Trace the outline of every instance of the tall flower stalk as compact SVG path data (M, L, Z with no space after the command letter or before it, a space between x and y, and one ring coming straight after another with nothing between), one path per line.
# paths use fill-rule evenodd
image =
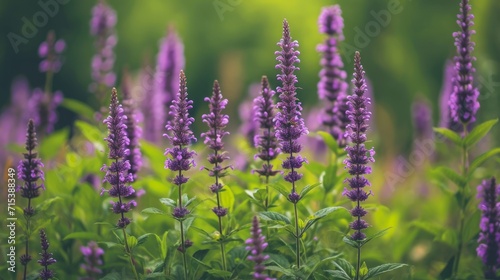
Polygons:
M190 212L183 204L182 195L183 193L182 188L189 178L184 176L183 171L187 171L195 165L193 158L196 153L188 148L196 139L190 127L194 122L194 118L190 117L189 112L192 108L193 101L188 99L188 95L186 83L186 77L182 69L179 76L180 80L178 93L176 97L172 102L170 109L170 119L165 127L170 134L164 134L169 140L173 147L166 149L165 153L168 157L165 163L165 167L177 173L173 180L174 184L178 186L178 204L172 214L175 219L179 221L180 225L181 244L177 250L182 253L185 279L188 279L189 274L186 253L186 248L192 245L191 241L187 240L184 231L184 220Z
M500 202L497 201L500 197L500 185L496 185L496 180L494 177L490 180L485 180L478 186L477 190L478 192L477 197L481 199L479 204L479 208L482 212L482 216L480 224L480 232L478 241L477 254L482 260L486 268L484 275L486 279L496 279L496 273L500 268Z
M254 170L261 176L265 176L266 192L266 196L264 204L266 212L268 210L269 204L269 178L276 175L279 171L273 170L273 166L270 162L276 158L280 153L279 144L276 137L275 129L273 119L275 115L275 105L272 99L275 93L274 91L270 89L268 80L266 76L263 76L261 83L261 95L260 95L254 99L254 109L255 115L253 121L258 124L262 134L257 134L254 139L255 146L258 150L258 153L254 157L259 158L264 162L261 169Z
M298 141L301 136L308 133L301 115L302 107L296 96L296 88L297 78L293 71L300 69L295 64L299 62L298 56L300 52L295 49L299 46L297 41L292 41L288 23L285 18L283 22L283 33L282 38L277 44L281 50L275 52L278 63L275 67L281 71L277 76L277 80L281 82L282 86L277 88L280 100L277 104L278 111L274 120L276 128L276 136L279 140L282 152L288 156L282 163L282 168L289 170L284 179L292 185L291 192L288 196L288 200L294 205L295 226L296 248L296 263L298 270L300 267L300 242L297 204L301 198L296 189L296 182L304 176L296 171L307 161L298 154L302 148Z
M342 30L344 26L343 19L341 14L342 12L339 5L332 6L323 8L318 21L319 28L320 32L328 36L322 44L318 45L317 49L322 55L320 63L322 68L319 74L320 80L318 84L318 94L320 99L327 101L324 110L322 118L322 124L326 127L328 131L338 142L340 146L345 146L344 133L345 127L343 127L341 119L345 113L345 107L342 102L347 94L348 83L345 80L347 76L343 69L344 65L341 57L338 51L338 45L344 38Z
M26 153L23 153L24 159L20 161L17 169L18 173L18 178L24 182L22 186L18 186L18 191L20 192L21 196L28 199L28 205L23 210L24 216L26 220L25 245L25 253L20 258L20 262L24 267L23 279L26 279L27 275L27 267L32 258L29 252L29 240L32 232L31 223L32 217L36 214L35 209L32 204L32 200L40 195L40 189L45 190L45 187L43 183L39 183L39 180L43 182L44 180L44 174L41 168L44 166L40 159L37 156L37 152L35 150L38 144L37 142L35 126L33 120L30 119L27 126L26 140L25 145Z
M255 263L254 267L253 278L255 280L271 280L275 279L264 274L265 266L263 262L270 258L268 255L264 254L264 250L267 248L268 244L265 240L265 236L262 235L262 231L259 225L259 221L257 217L258 216L254 216L252 222L251 237L244 242L248 245L246 249L251 254L246 258Z
M129 141L127 148L129 152L125 159L129 161L130 166L129 173L132 174L134 181L137 177L137 174L142 166L142 154L141 154L139 141L142 135L142 130L138 124L138 118L135 105L135 101L132 96L131 92L130 83L130 77L127 71L126 73L125 71L122 82L123 102L123 113L126 118L124 122L127 128L126 130Z
M113 87L109 109L109 116L103 121L107 126L109 133L105 139L108 143L109 153L108 158L114 161L110 166L104 165L100 170L106 172L103 182L109 183L112 187L108 190L103 189L101 193L108 192L111 197L117 197L118 201L112 203L112 211L120 216L116 226L123 230L123 238L126 252L130 259L131 268L136 279L139 279L136 271L135 264L127 239L126 227L130 224L130 219L124 215L137 205L134 199L124 203L124 199L130 196L136 191L129 184L134 181L133 175L129 173L130 167L129 161L125 159L130 153L128 146L130 142L126 132L127 128L125 124L126 118L123 111L122 105L119 103L116 89Z
M479 91L474 85L473 77L475 70L472 63L476 58L471 54L474 49L474 42L471 41L471 35L476 32L470 28L474 25L473 20L474 16L470 13L471 7L468 0L462 0L460 4L460 11L457 17L457 23L460 27L460 31L454 33L455 43L457 54L454 58L455 66L455 72L452 80L453 88L449 103L452 117L454 122L462 124L463 138L467 137L468 131L468 126L476 121L476 114L480 106L478 101ZM470 201L470 196L467 183L461 185L459 191L462 195L459 202L460 210L460 222L458 236L458 248L456 258L455 256L452 272L452 277L457 275L464 242L464 229L467 203ZM462 174L465 178L468 173L469 165L469 159L468 148L462 145Z
M87 273L87 277L80 278L80 280L94 280L98 278L103 272L99 267L103 265L102 257L104 254L104 250L98 246L98 245L95 241L91 241L85 246L81 246L80 251L84 258L84 262L80 267Z
M54 272L48 268L51 265L57 262L53 257L53 254L48 252L49 244L46 233L44 229L43 229L41 230L40 231L40 237L41 243L42 253L40 253L41 258L37 261L43 268L41 272L39 273L40 279L45 280L52 279L54 276Z
M375 153L373 149L367 150L364 143L366 142L366 131L368 130L371 113L368 109L370 102L370 98L364 95L367 89L365 78L365 73L361 64L361 60L360 53L356 51L354 61L354 77L352 80L354 87L354 93L348 97L348 101L349 109L346 113L351 122L348 125L346 134L350 143L346 148L347 154L347 158L343 161L351 177L346 179L346 181L350 187L350 190L345 189L343 195L347 197L357 205L350 211L355 220L350 224L350 228L355 231L351 235L352 240L357 241L365 240L366 236L362 231L370 225L362 218L368 213L361 205L361 202L365 201L371 193L363 189L371 184L364 176L371 173L371 169L368 165L369 162L375 162L373 157ZM361 246L357 246L357 255L356 280L360 280L359 276L361 259Z
M228 103L228 99L223 99L218 81L216 80L213 86L213 92L211 98L205 98L204 100L209 103L210 113L202 115L202 120L210 129L206 132L200 135L205 138L204 142L213 152L208 157L208 162L214 166L211 168L204 167L209 173L210 176L215 178L215 183L210 186L211 191L216 194L216 200L217 206L212 209L212 210L218 218L219 230L221 235L220 244L222 259L222 263L223 271L227 269L224 244L224 236L222 222L222 218L227 215L228 209L223 207L221 203L220 193L224 187L220 180L223 177L227 174L227 170L231 166L223 166L222 163L229 158L223 150L224 148L223 137L230 133L224 130L229 121L229 116L222 113Z

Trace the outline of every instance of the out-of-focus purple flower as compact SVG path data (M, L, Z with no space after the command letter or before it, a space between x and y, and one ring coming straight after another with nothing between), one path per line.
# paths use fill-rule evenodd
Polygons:
M193 158L196 153L187 147L197 140L194 135L190 127L194 122L194 118L190 117L189 112L192 108L193 101L188 99L188 95L186 83L186 77L182 69L180 72L180 82L179 91L170 108L170 115L171 117L166 126L166 128L169 133L163 135L168 138L173 147L165 149L165 155L169 156L165 162L165 167L173 171L179 172L174 179L174 183L179 186L187 182L188 178L183 176L182 171L188 171L191 167L195 165Z
M323 44L319 44L317 49L322 54L322 58L320 62L322 68L319 74L320 80L318 84L318 94L320 99L327 101L325 105L322 121L323 125L327 128L328 132L341 144L345 144L343 140L344 131L342 127L341 119L343 114L341 101L342 97L347 95L348 84L345 80L347 76L343 69L344 65L341 57L338 51L338 43L344 38L342 33L343 25L343 19L341 15L341 10L339 5L332 6L323 8L319 18L319 28L320 32L329 35Z
M65 41L61 39L57 40L55 39L55 35L54 31L49 31L46 41L42 42L39 47L38 52L39 55L43 60L40 62L39 67L40 72L44 73L47 72L58 73L62 65L61 55L64 50L66 46Z
M223 137L230 133L224 130L229 122L229 116L222 112L225 108L229 100L223 98L218 81L214 81L213 92L211 98L206 97L204 100L209 103L209 114L202 114L202 121L207 124L209 130L200 135L205 138L204 143L206 145L213 151L208 157L208 162L214 166L211 168L204 167L209 171L209 176L215 177L215 183L209 187L211 191L219 196L219 192L223 189L223 185L219 182L219 178L226 176L226 170L232 166L222 166L223 162L229 158L223 150L224 148ZM218 202L218 206L212 209L215 214L219 217L225 216L227 213L227 209L222 207Z
M161 96L163 104L169 109L172 102L174 100L179 89L179 78L178 74L184 67L185 62L184 55L184 47L174 28L171 26L169 29L168 35L161 40L160 47L157 57L155 84L156 90L158 95Z
M498 202L500 195L500 185L497 185L494 177L490 180L485 180L477 187L478 198L480 199L479 208L482 212L482 216L480 224L480 230L481 230L478 241L477 254L482 260L486 267L484 274L486 279L496 279L496 273L499 268L500 270L500 202Z
M458 18L457 23L461 30L452 34L455 39L455 44L458 54L454 57L455 69L453 80L453 91L452 91L449 104L451 109L451 115L455 122L460 122L465 125L476 122L476 114L480 106L478 101L479 91L474 84L474 77L475 69L471 63L476 59L471 53L473 52L475 43L471 41L471 35L476 32L470 29L474 24L473 20L474 16L470 13L471 7L468 0L462 0L460 4L460 12L457 16Z
M117 43L117 38L115 30L115 26L117 21L116 12L104 1L99 1L92 9L92 17L90 23L90 31L91 35L96 37L95 40L96 54L92 57L91 67L92 71L91 74L93 82L90 86L90 90L93 92L99 92L99 87L101 86L110 87L114 85L116 80L116 75L113 71L115 56L113 49Z
M165 114L163 98L155 89L154 82L154 70L149 66L144 66L140 73L141 101L141 111L143 118L142 122L143 128L143 135L144 139L157 144L160 142L163 129L163 124L165 120Z
M412 116L413 124L415 129L416 137L420 139L430 139L433 137L433 133L432 126L433 128L432 117L432 110L429 103L423 100L416 100L412 105Z
M255 137L259 131L259 124L255 120L255 116L256 112L254 104L254 99L259 96L260 90L260 85L257 83L253 83L255 84L250 85L248 92L248 97L242 102L238 108L239 117L241 121L241 125L239 131L247 140L252 145Z
M104 250L98 246L97 242L91 241L85 246L81 246L80 251L84 258L84 262L80 267L87 273L87 277L80 278L80 280L95 280L102 274L102 270L98 267L103 265L102 257L104 254Z
M141 154L139 141L141 137L142 130L138 125L138 119L135 106L136 103L132 96L131 92L130 83L130 78L127 72L124 75L122 82L123 102L123 113L126 118L123 123L127 126L126 132L129 139L129 144L126 148L129 150L129 154L125 158L125 160L128 160L131 166L129 172L133 177L135 181L137 179L137 175L142 165L142 154Z
M58 119L57 111L57 107L62 103L63 99L63 93L60 91L56 91L52 94L45 92L40 88L35 88L29 101L29 105L28 106L34 109L30 114L30 117L34 120L35 124L39 129L38 130L39 132L50 133L53 131Z
M127 128L125 124L126 116L124 116L123 109L118 100L116 89L113 87L109 109L109 115L104 121L107 126L109 133L105 139L108 143L109 153L108 158L114 160L110 166L104 165L100 170L106 172L103 182L108 182L112 187L107 191L111 197L118 197L119 201L112 203L112 211L116 214L122 215L117 224L118 228L125 228L131 221L123 215L137 205L135 201L123 202L122 199L131 196L135 191L129 184L134 181L132 174L128 173L131 164L125 159L129 154L128 146L130 142L126 132Z
M276 135L273 121L275 114L275 105L272 99L275 93L274 91L270 89L268 80L266 76L263 75L261 83L261 94L254 99L253 105L254 117L253 122L259 126L256 128L261 130L261 134L256 135L254 139L255 146L259 152L254 157L259 158L264 162L261 169L254 170L260 175L268 177L276 175L279 171L273 170L273 165L270 164L270 161L275 159L280 153L279 144Z
M282 163L282 168L290 170L285 176L285 180L292 183L291 195L296 193L295 182L302 178L302 174L295 171L300 168L306 159L298 155L302 148L298 141L302 135L306 135L308 131L304 124L304 121L301 115L302 107L296 96L296 88L297 78L293 71L300 69L295 64L299 62L298 56L299 52L295 50L298 46L298 42L291 39L288 22L284 19L283 26L283 36L278 45L282 50L275 52L279 63L275 66L282 71L277 75L277 79L282 82L282 86L277 88L280 100L277 104L278 111L274 119L276 128L276 135L280 142L281 146L281 151L288 156Z
M41 168L44 166L41 159L37 158L37 153L35 150L38 144L36 136L35 127L33 120L29 120L27 127L25 147L27 152L23 153L24 159L20 161L17 169L18 173L18 178L24 182L22 186L18 186L21 196L27 198L29 202L29 206L24 209L24 215L30 217L35 214L35 210L30 202L34 198L38 197L40 194L40 189L46 190L43 183L37 183L40 181L44 182L44 173Z
M192 246L193 246L193 242L191 240L187 239L184 242L184 246L180 245L178 246L177 250L182 253L185 253L188 248Z
M455 69L454 64L450 61L448 61L445 66L443 79L439 102L440 106L440 119L439 126L450 129L456 132L463 132L463 125L459 122L455 121L451 114L450 105L450 101L452 93L454 89L454 85Z
M43 229L41 230L40 231L40 236L42 252L40 254L41 259L37 261L43 268L39 275L42 280L46 280L50 279L54 277L54 272L47 267L57 262L56 259L53 258L53 254L48 252L49 244L46 233L44 229Z
M251 237L244 242L247 244L246 250L250 253L247 259L255 263L253 275L253 279L258 280L271 280L273 279L264 274L265 268L266 268L263 262L270 258L269 256L264 254L264 250L267 248L268 244L265 240L265 238L262 234L262 231L259 225L258 217L254 216L252 223L251 233Z
M367 214L365 209L360 206L360 202L365 201L371 192L364 191L364 187L369 186L369 182L363 175L371 173L371 169L367 164L374 161L373 157L375 153L373 149L369 150L365 149L366 134L369 124L371 113L367 108L370 103L370 98L364 96L366 89L366 83L364 77L365 73L361 64L361 58L359 52L356 52L354 62L354 77L352 80L354 87L354 94L347 97L348 101L349 109L346 113L351 122L347 127L347 135L352 145L346 147L347 157L344 161L349 174L353 177L346 179L351 189L349 190L345 189L343 195L348 197L352 201L358 204L351 210L351 214L356 220L349 225L355 232L350 236L356 241L362 240L367 236L361 231L370 225L361 218Z

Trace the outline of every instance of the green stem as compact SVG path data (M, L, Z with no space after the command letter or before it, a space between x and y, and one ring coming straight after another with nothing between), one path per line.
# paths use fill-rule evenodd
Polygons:
M220 246L222 258L222 262L223 270L225 271L227 270L226 263L225 252L225 248L224 244L221 239L220 242ZM224 237L222 227L222 217L218 216L219 230L221 237L219 238L223 239ZM216 194L217 202L217 206L219 210L221 208L220 201L220 194L218 191ZM218 185L218 178L216 175L216 185Z
M183 220L179 220L180 224L181 240L181 246L182 250L181 252L183 256L184 275L184 279L188 279L188 271L186 255L185 239L184 234ZM182 201L182 184L178 184L179 207L182 209L183 206ZM181 174L182 176L182 171L180 169L178 174L180 178ZM182 150L182 146L180 146L181 151Z
M299 229L298 218L297 203L294 203L295 224L296 245L296 261L297 269L300 269L300 242Z
M53 74L53 72L52 71L48 71L46 75L45 87L44 89L46 94L51 94L52 90Z
M124 236L124 240L125 248L126 251L129 256L130 263L134 276L136 280L140 280L139 279L135 266L135 262L131 252L130 248L128 244L127 238L127 234L125 228L122 228ZM123 213L122 214L123 216Z

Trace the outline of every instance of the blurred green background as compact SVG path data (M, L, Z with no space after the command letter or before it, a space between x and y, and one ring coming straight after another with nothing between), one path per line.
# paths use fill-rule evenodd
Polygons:
M185 45L186 69L190 94L198 105L210 93L213 80L219 78L223 93L233 105L243 100L248 93L248 85L260 80L261 75L269 75L273 87L277 85L275 77L278 71L274 69L276 44L281 36L281 25L284 17L289 21L293 38L300 42L299 97L307 107L318 104L317 87L320 55L316 52L316 45L325 38L318 33L317 18L322 6L340 4L343 11L345 40L343 44L345 68L350 80L352 76L352 57L350 52L354 49L361 51L366 72L373 85L376 107L375 115L382 154L389 149L396 153L409 151L412 140L410 105L416 95L425 96L434 106L434 121L438 119L438 97L441 87L444 63L455 54L452 33L459 28L455 23L459 1L412 0L328 1L243 0L169 1L151 0L147 1L109 0L109 4L116 10L118 15L115 71L118 75L118 86L123 67L138 71L146 59L154 65L160 37L165 36L169 23L175 26ZM9 104L11 79L19 75L26 75L32 87L43 87L45 75L38 72L38 61L37 49L49 30L55 30L57 37L65 39L67 44L62 71L55 75L54 89L61 89L66 97L93 103L94 97L87 89L90 82L90 59L94 52L93 39L88 32L91 8L97 1L66 0L66 4L59 4L59 12L40 28L35 36L19 46L19 52L15 53L6 34L10 32L21 34L23 16L32 22L34 13L43 10L37 1L0 1L0 32L4 39L0 41L0 99L2 108ZM500 1L496 0L471 1L475 18L476 65L481 95L480 121L498 116L499 98L497 94L500 84L500 29ZM69 124L76 116L61 108L59 127ZM398 12L381 25L375 15L392 9ZM234 126L237 116L237 106L229 106ZM197 119L206 110L205 106L195 106ZM366 36L361 44L359 37L361 32Z

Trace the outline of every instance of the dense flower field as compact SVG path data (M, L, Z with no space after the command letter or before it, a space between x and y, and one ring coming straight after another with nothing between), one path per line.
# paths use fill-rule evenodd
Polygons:
M441 97L439 126L433 127L430 102L416 99L411 109L416 139L410 159L419 168L410 172L396 192L388 192L379 186L383 177L389 177L377 163L376 135L383 132L373 121L374 93L363 65L363 50L352 51L353 69L347 69L342 51L344 22L341 5L331 5L318 10L318 30L324 40L316 48L321 66L316 93L321 107L303 108L300 69L301 62L300 43L293 38L294 26L302 23L283 20L282 26L267 26L281 32L281 38L276 36L275 73L262 73L261 82L240 105L227 98L221 84L216 79L201 105L192 101L190 70L185 68L184 44L175 28L170 25L167 35L161 39L155 67L147 66L137 71L116 71L114 49L117 44L117 13L106 1L97 1L91 12L90 33L94 41L95 53L90 62L92 81L88 89L95 98L94 106L66 97L58 88L54 78L64 69L64 54L72 44L51 30L39 47L39 71L45 75L45 87L31 90L25 79L14 79L10 104L0 114L0 141L5 148L0 152L0 167L3 171L0 219L7 224L1 234L1 279L336 279L353 280L388 279L500 279L500 186L496 181L500 150L489 137L499 119L483 120L478 117L480 91L476 79L473 9L468 0L459 0L456 33L444 35L454 37L456 52L446 65ZM79 118L68 127L58 128L58 107L72 111ZM227 112L231 106L238 106L242 119L237 132L230 124L234 121ZM194 106L203 106L200 118L193 114Z

